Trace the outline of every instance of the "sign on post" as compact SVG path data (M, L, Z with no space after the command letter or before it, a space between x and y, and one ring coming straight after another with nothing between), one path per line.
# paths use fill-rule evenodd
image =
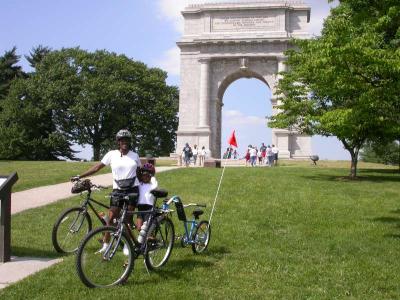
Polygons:
M14 183L18 180L18 176L16 172L15 172L9 176L0 176L0 262L6 262L10 261L11 245L11 190Z

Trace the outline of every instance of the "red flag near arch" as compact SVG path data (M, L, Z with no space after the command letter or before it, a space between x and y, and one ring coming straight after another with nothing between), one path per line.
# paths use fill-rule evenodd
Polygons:
M237 148L237 146L238 148L236 139L235 134L235 130L234 130L231 135L228 141L229 145L233 146Z

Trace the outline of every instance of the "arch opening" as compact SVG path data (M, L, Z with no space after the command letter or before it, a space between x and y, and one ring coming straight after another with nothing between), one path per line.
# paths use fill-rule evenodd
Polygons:
M238 148L239 158L243 158L247 149L250 144L259 148L263 142L265 145L272 144L272 129L267 126L267 116L271 116L273 107L271 102L272 92L266 80L260 76L252 72L248 72L244 75L243 73L236 73L228 76L220 86L218 96L222 103L220 111L218 112L221 122L219 135L221 144L221 158L229 145L227 140L232 131L235 130L238 144Z

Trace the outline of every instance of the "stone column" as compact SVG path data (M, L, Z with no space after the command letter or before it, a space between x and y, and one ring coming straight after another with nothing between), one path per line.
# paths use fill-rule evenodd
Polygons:
M199 103L199 127L204 128L209 128L210 124L209 123L209 95L210 85L209 81L210 75L209 68L210 70L210 59L199 59L200 67L200 80Z
M283 129L273 129L272 132L273 136L272 139L273 143L279 148L279 156L282 158L291 158L290 139L290 134L289 130ZM276 87L281 79L283 75L277 74L276 79L276 83L274 89L275 94L272 102L277 105L281 105L282 103L280 99L283 96L277 94ZM286 71L285 58L284 56L277 56L277 71L278 73ZM280 110L274 110L274 113L278 113Z

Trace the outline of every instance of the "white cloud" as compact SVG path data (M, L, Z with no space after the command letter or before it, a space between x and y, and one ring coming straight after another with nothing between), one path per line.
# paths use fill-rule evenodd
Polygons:
M183 33L183 18L181 14L181 12L188 4L188 0L158 0L158 5L161 15L166 18L174 24L174 26L178 32Z
M262 117L254 116L249 116L245 115L241 112L236 110L229 110L227 111L223 111L223 120L224 126L231 127L240 127L256 125L261 125L265 126L266 122L266 119Z
M180 73L180 51L178 47L177 46L175 47L170 49L164 52L162 57L155 62L155 65L168 72L169 75L179 75Z

